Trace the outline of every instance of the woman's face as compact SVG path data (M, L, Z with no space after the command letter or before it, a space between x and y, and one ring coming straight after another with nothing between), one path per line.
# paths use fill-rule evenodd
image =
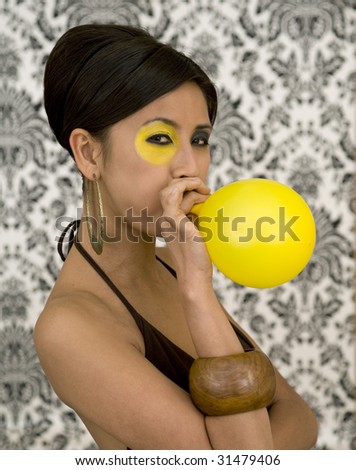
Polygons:
M105 156L100 180L103 199L104 212L107 217L131 215L139 217L145 214L156 219L163 213L160 201L160 191L176 178L197 176L205 182L210 161L208 141L212 130L205 98L199 87L193 82L187 82L175 90L157 99L131 116L120 121L111 128L109 135L109 150Z

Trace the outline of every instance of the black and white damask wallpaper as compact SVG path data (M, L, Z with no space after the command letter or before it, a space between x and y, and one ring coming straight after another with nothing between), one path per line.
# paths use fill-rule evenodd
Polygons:
M281 181L296 189L310 203L317 225L317 244L309 265L296 279L278 288L262 290L239 287L216 272L216 290L225 305L262 346L282 372L316 412L320 427L317 449L356 449L355 410L354 219L355 215L354 184L356 77L355 51L356 35L356 0L0 0L0 397L0 449L77 449L94 448L94 443L76 415L59 401L46 380L36 357L32 337L33 327L62 264L56 252L57 218L64 216L76 218L81 199L81 183L69 157L55 142L48 127L42 105L42 75L47 56L57 38L69 27L82 23L113 22L144 26L157 37L188 53L206 69L219 87L220 107L212 147L212 167L209 184L213 189L239 178L262 176Z

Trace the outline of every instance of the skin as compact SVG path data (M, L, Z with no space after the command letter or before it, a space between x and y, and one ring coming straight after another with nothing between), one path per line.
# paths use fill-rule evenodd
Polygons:
M139 156L145 160L155 165L163 165L168 163L176 154L180 144L178 135L174 127L166 122L159 120L155 120L144 125L137 133L135 139L135 148Z
M100 142L96 141L84 129L76 129L71 133L70 143L79 169L88 179L98 178L110 237L119 227L123 235L118 243L105 243L103 253L98 257L92 250L85 227L80 226L79 237L86 249L146 320L192 357L217 356L242 352L242 347L228 320L228 315L217 299L212 286L212 266L204 244L192 241L199 233L187 216L193 204L205 201L210 192L205 183L210 161L209 147L205 143L211 131L205 98L195 83L186 83L111 127L109 154L103 155ZM144 358L145 346L142 336L130 314L100 277L73 247L68 256L35 329L35 344L44 370L59 397L79 414L101 449L192 449L307 449L314 445L317 433L316 419L306 404L277 371L277 392L270 408L222 417L205 417L193 404L188 393L173 383ZM180 143L173 158L164 165L156 165L142 158L135 148L135 136L148 120L172 121ZM144 239L134 244L126 238L129 233L141 234L142 227L113 217L124 214L128 207L138 216L144 207L155 221L162 220L159 228L153 223L145 229ZM155 259L156 252L177 271L177 280ZM156 248L154 237L158 234L169 236L166 248ZM176 226L185 234L185 244L177 241Z

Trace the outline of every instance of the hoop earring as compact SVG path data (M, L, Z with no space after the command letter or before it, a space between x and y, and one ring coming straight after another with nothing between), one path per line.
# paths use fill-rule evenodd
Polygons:
M93 181L89 180L84 176L84 180L85 202L87 223L89 238L92 247L95 252L99 255L102 253L103 249L104 223L104 217L102 201L100 189L98 181L94 173L93 177ZM93 221L94 217L91 216L91 208L89 192L90 192L90 187L92 183L94 183L98 202L99 226L98 233L98 238L94 235L93 226Z

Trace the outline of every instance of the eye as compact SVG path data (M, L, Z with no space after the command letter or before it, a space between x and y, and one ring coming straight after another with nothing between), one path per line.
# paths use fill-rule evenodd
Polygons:
M163 145L161 146L173 144L173 142L170 136L166 134L154 134L146 139L146 142L152 143L158 145Z
M194 135L192 139L192 143L193 145L202 147L210 145L209 144L209 139L210 135L207 133L200 133L195 135Z

